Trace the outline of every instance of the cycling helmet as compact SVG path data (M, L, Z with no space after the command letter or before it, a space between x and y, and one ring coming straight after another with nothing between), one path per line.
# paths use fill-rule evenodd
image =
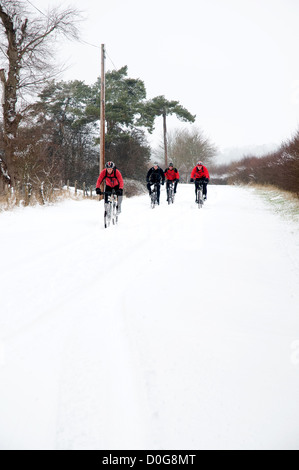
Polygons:
M197 166L203 166L203 165L202 161L198 161L197 164Z
M156 167L154 166L158 166L158 163L156 161L153 166Z
M169 167L174 167L173 163L169 163Z
M112 161L108 161L105 165L106 168L108 169L109 168L113 169L115 166L115 165Z

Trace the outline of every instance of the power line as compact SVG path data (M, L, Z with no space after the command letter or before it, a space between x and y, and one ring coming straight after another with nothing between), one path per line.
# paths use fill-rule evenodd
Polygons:
M29 0L27 0L28 3L40 13L44 16L46 17L47 15L38 8Z
M97 48L97 49L101 49L101 47L95 45L84 40L80 40L78 41L82 43L83 44L84 44ZM109 59L115 70L117 70L117 69L114 63L108 53L106 47L105 49L105 53Z
M98 49L101 49L101 47L95 45L84 40L80 39L79 38L79 43L80 41L83 45L84 44L94 47Z
M106 53L115 70L117 70L115 65L109 55L107 51L106 52Z
M28 3L40 13L45 16L48 16L38 8L29 0L27 0ZM79 42L83 43L96 48L100 49L100 47L90 43L81 39L79 39Z
M79 42L86 45L102 50L100 49L102 48L96 45L86 41L82 39L79 39ZM30 0L27 0L28 3L40 13L44 16L47 17L47 15L33 4ZM106 54L109 59L115 70L117 70L117 69L114 63L111 58L107 52L106 48L105 50Z
M88 45L101 50L101 47L100 47L96 45L81 39L79 41L80 43ZM105 49L105 53L109 59L115 70L117 70L117 69L114 63L108 53L106 47Z

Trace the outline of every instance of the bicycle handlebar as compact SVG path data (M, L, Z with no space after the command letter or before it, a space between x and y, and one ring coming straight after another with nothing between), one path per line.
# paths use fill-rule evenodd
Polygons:
M100 195L98 196L105 195L111 195L109 196L114 195L119 196L114 188L113 187L112 191L101 191L101 193L97 195Z

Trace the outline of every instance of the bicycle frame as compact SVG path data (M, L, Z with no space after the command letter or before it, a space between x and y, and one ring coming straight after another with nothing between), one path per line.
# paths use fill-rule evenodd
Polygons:
M196 198L199 210L202 207L204 203L203 194L203 182L199 180L196 193Z
M167 191L167 198L168 204L174 203L174 182L172 181L168 181L169 185Z
M104 202L104 224L105 228L109 227L112 220L112 224L115 225L118 223L117 207L118 201L118 197L114 190L112 190L112 193L105 192L102 194L107 195L108 195L107 202Z
M158 201L157 196L157 189L158 183L154 183L154 187L152 191L151 192L151 208L154 209L156 204L157 204Z

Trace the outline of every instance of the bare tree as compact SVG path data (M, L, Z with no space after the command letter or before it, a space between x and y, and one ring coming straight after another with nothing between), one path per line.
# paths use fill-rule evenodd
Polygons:
M17 177L15 147L18 130L20 123L30 107L28 100L31 93L36 93L45 82L57 74L57 67L53 66L53 45L59 36L63 36L69 39L78 39L77 21L79 20L79 12L71 8L62 11L56 8L48 11L48 13L40 16L35 16L27 10L24 2L17 0L0 0L0 79L3 89L2 100L3 118L4 154L2 159L0 177L5 178L14 187Z
M175 129L168 134L168 140L169 158L175 165L186 180L187 180L191 170L198 160L202 160L206 164L210 164L216 153L217 149L214 144L210 142L208 138L205 137L202 131L195 126L190 129ZM161 145L159 149L155 152L155 156L158 160L162 160L163 149Z

